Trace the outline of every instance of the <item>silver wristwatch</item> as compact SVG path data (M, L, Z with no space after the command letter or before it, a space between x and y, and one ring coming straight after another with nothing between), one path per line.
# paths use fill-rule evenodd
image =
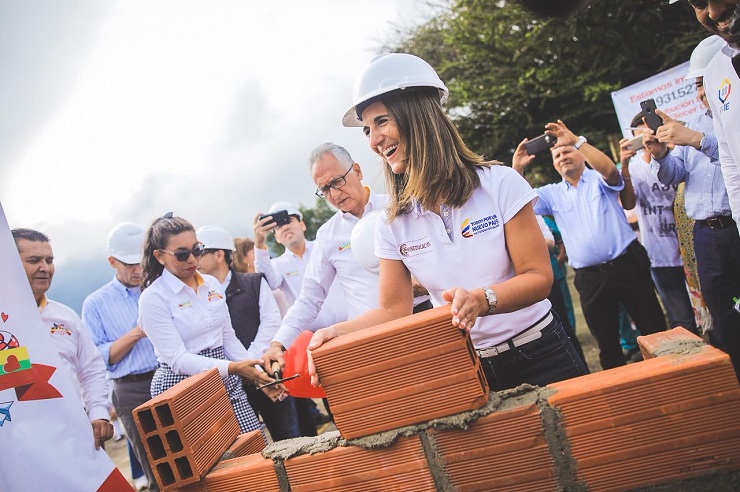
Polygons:
M486 299L488 303L488 308L487 315L491 315L495 312L497 305L497 297L493 290L488 287L484 287L483 289Z

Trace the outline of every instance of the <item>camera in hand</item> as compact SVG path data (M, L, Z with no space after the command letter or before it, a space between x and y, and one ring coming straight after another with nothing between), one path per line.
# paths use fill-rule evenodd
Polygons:
M278 211L263 215L262 214L259 218L260 221L266 217L272 217L271 221L264 224L267 225L274 223L276 224L276 227L290 223L291 219L286 209Z
M655 111L657 108L654 99L651 98L640 102L641 109L646 123L649 128L656 132L659 127L663 125L662 118L655 113Z
M525 144L525 149L529 155L533 155L548 149L552 147L557 141L557 139L555 136L548 134L544 134L537 137L527 141Z

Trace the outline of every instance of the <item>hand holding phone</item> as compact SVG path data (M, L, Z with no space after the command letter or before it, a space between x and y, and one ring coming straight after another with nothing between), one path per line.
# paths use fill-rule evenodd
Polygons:
M659 127L663 125L663 120L654 112L657 108L654 99L651 98L640 102L641 109L646 123L649 128L656 132Z
M276 227L290 223L291 220L287 210L282 210L274 212L268 214L262 215L259 218L260 221L266 217L272 217L272 220L264 224L266 226L270 224L276 224L275 228Z
M627 149L630 150L635 151L639 150L643 148L643 137L642 133L640 133L631 138L628 143Z
M525 149L530 156L550 148L557 142L557 138L555 136L548 134L544 134L537 137L527 141L525 144Z

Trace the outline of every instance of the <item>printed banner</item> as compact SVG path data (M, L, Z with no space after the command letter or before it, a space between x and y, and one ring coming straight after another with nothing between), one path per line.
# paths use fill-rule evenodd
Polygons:
M612 93L612 98L616 113L623 136L628 137L633 136L629 128L632 118L641 111L640 102L651 98L655 100L657 108L677 120L683 120L704 110L695 87L695 78L684 80L684 77L688 71L689 62L682 64Z
M74 386L73 376L62 368L60 358L42 322L2 208L0 203L0 457L0 489L10 491L94 491L133 490L103 450L95 450L92 428Z

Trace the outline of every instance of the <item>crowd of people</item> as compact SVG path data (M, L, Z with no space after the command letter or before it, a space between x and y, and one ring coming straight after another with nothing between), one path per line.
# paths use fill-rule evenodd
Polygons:
M503 390L524 383L544 385L590 372L577 336L564 264L571 266L585 321L597 344L602 369L616 368L632 360L624 351L623 312L640 335L680 326L706 337L711 344L728 353L740 379L740 317L733 299L740 297L740 190L738 113L725 82L739 84L735 2L691 2L699 21L716 34L699 43L692 56L687 79L694 80L706 112L682 123L659 111L662 123L656 130L649 128L641 111L630 124L641 141L622 139L618 163L558 119L546 125L543 131L552 138L551 160L562 181L533 189L523 176L538 154L528 154L526 137L518 144L510 166L481 157L467 146L443 108L449 91L432 66L414 55L396 53L377 56L367 65L355 83L353 105L342 118L345 126L362 128L372 149L383 162L387 194L378 194L363 184L362 168L344 147L333 143L320 144L308 156L308 170L318 196L338 210L309 241L302 213L292 202L278 201L251 221L253 238L234 238L219 225L196 226L169 212L145 227L128 222L113 227L106 245L114 278L85 299L80 318L73 310L46 297L55 270L49 237L38 231L14 228L12 232L38 308L68 371L76 378L96 448L114 434L109 419L113 407L125 430L133 459L142 465L141 487L158 490L132 417L132 409L193 374L216 368L223 380L242 432L266 428L272 441L314 435L330 416L321 412L313 400L293 397L276 379L285 364L285 351L304 329L314 332L308 348L312 384L321 384L309 352L331 339L435 306L449 305L451 325L469 332L491 390ZM365 269L351 251L352 228L372 212L380 214L374 225L378 269ZM266 244L270 234L286 251L272 258ZM640 240L624 213L636 208Z

